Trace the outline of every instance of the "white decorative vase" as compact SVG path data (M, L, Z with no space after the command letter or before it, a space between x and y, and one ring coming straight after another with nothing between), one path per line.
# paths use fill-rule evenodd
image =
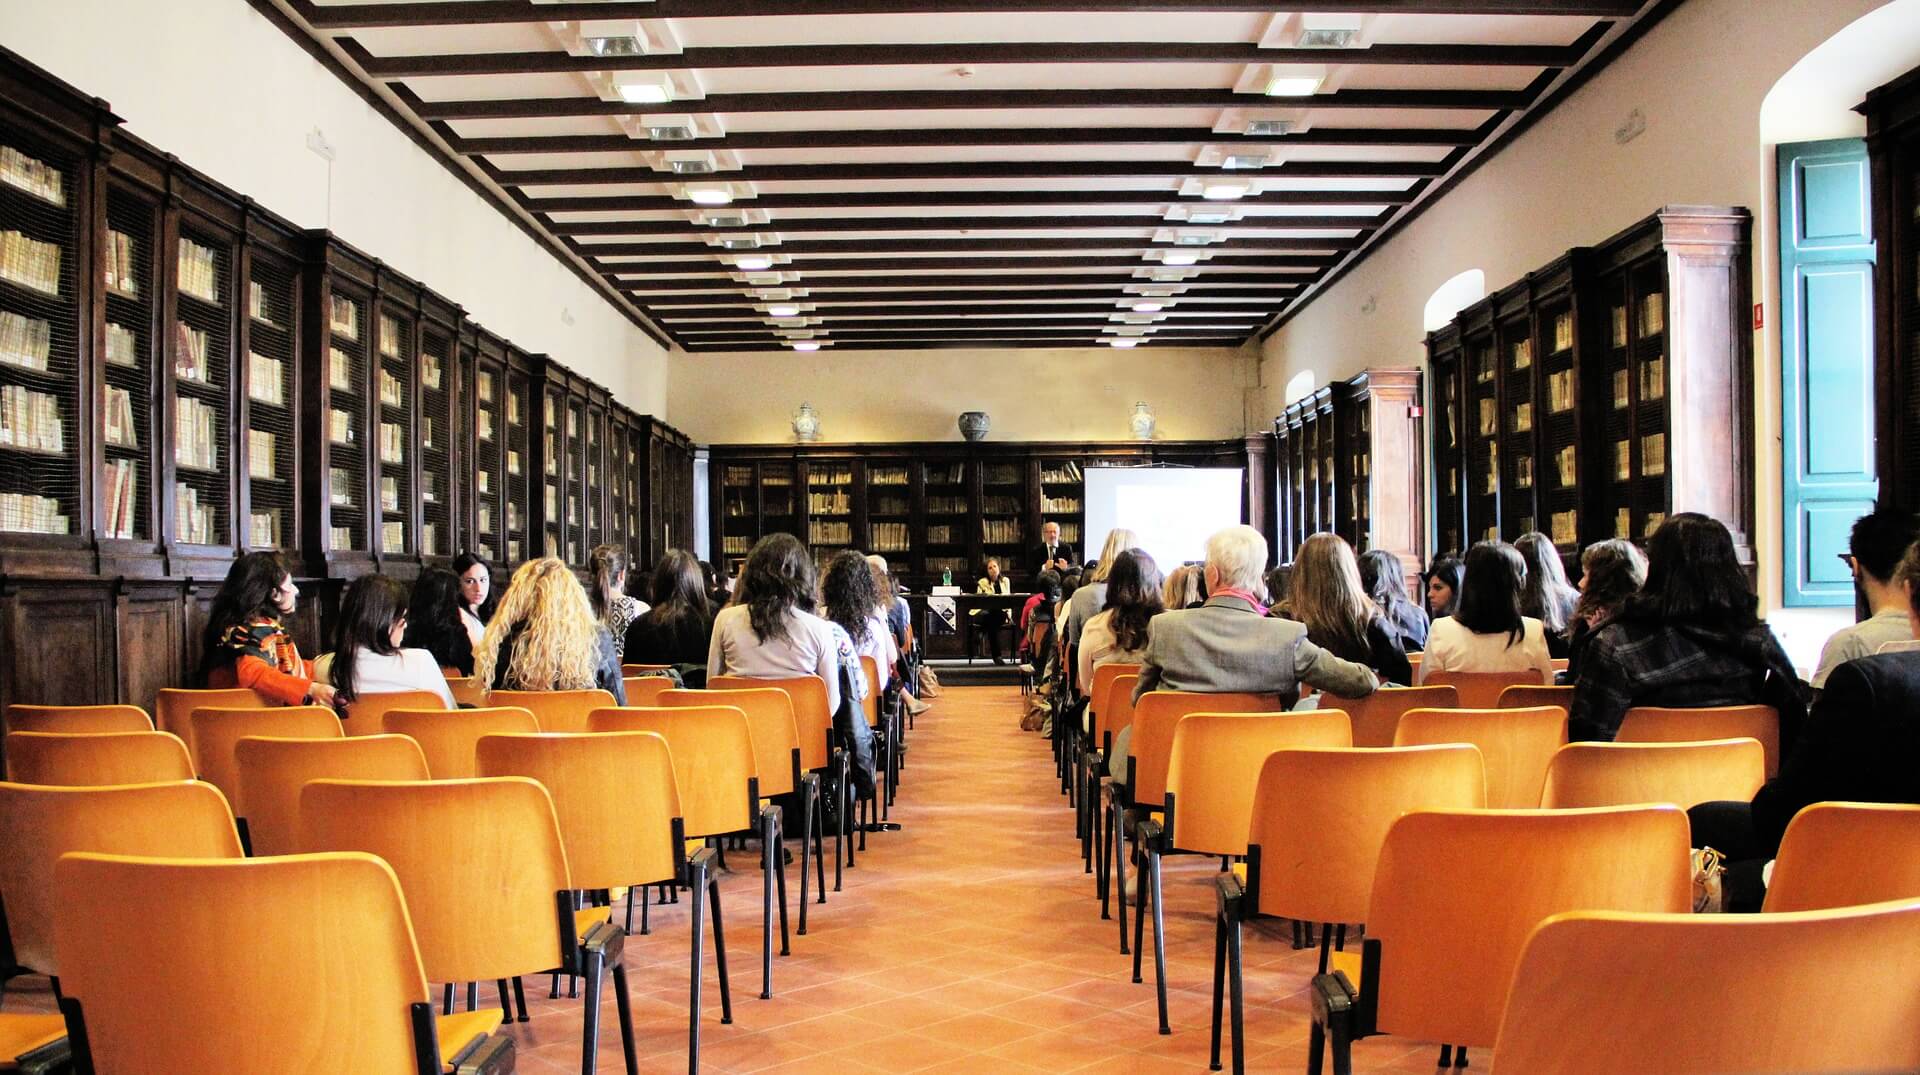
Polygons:
M1136 403L1130 419L1130 429L1134 440L1149 441L1154 437L1156 422L1154 413L1146 402L1142 401Z
M801 443L812 443L819 439L821 424L819 415L815 412L810 403L804 402L792 417L791 426L797 441Z

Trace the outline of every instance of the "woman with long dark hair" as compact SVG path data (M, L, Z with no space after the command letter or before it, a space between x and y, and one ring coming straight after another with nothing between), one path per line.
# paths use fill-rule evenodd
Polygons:
M648 610L649 605L626 593L628 562L626 554L616 546L602 543L590 552L588 593L594 613L607 629L615 647L616 655L623 657L627 632L630 625Z
M1105 608L1089 618L1083 630L1078 652L1077 681L1083 691L1091 684L1094 669L1106 663L1139 663L1146 649L1152 618L1164 611L1164 579L1153 558L1144 549L1134 548L1119 552L1113 559L1107 579Z
M1297 550L1290 578L1290 616L1306 626L1309 641L1336 656L1372 668L1381 681L1406 685L1412 681L1411 666L1394 625L1381 613L1362 587L1358 564L1346 540L1329 532L1311 535Z
M370 573L354 580L344 593L330 665L325 670L327 679L335 686L337 702L350 702L369 695L407 691L421 691L437 694L445 708L455 707L446 679L432 654L421 648L402 648L401 644L408 626L407 586L388 576Z
M1586 648L1596 630L1611 619L1644 584L1647 567L1646 557L1633 542L1615 538L1589 545L1581 556L1582 572L1578 587L1580 596L1576 604L1569 634L1568 668L1558 676L1560 682L1569 684L1576 681Z
M1540 620L1522 615L1520 602L1527 569L1517 549L1503 542L1481 541L1467 551L1455 613L1433 621L1418 679L1436 671L1483 672L1536 671L1544 685L1553 683L1553 667Z
M1426 612L1409 597L1404 569L1398 556L1385 550L1372 549L1359 556L1358 567L1362 586L1375 605L1392 624L1398 633L1404 650L1409 653L1424 650L1431 622Z
M443 671L455 670L466 677L472 674L474 661L472 644L462 617L462 585L458 575L446 569L430 567L423 570L414 583L406 611L406 629L402 646L427 651Z
M237 558L214 599L202 638L201 680L209 688L245 687L282 704L333 703L335 690L328 684L315 682L310 663L302 658L281 620L294 611L299 591L278 553L252 552Z
M490 568L486 561L469 552L463 552L454 558L451 566L461 585L462 600L460 611L462 622L469 636L471 645L476 648L480 645L487 625L499 601L493 591Z
M673 549L668 551L653 571L649 591L651 607L629 626L624 643L625 658L631 662L674 665L705 665L714 624L699 563L687 550Z
M878 599L871 568L863 554L853 550L840 550L829 560L821 582L821 595L825 619L842 629L851 643L856 658L867 655L875 660L879 688L886 688L897 655L892 636L878 608Z
M816 613L814 564L804 545L791 534L777 533L761 538L748 555L733 603L715 615L707 661L709 677L723 675L775 679L812 675L824 681L831 710L840 711L842 668L850 664L855 672L850 681L857 702L864 697L864 676L860 674L850 638Z
M1580 592L1569 584L1557 548L1547 535L1529 531L1514 543L1526 566L1526 576L1521 595L1522 612L1541 621L1551 655L1558 658L1567 656L1571 625Z
M1707 516L1689 512L1669 517L1648 541L1646 583L1586 644L1570 713L1569 736L1573 739L1612 740L1627 709L1636 706L1694 708L1749 704L1770 704L1780 712L1782 749L1790 746L1806 711L1793 666L1767 625L1757 617L1758 600L1749 585L1726 526Z
M1464 567L1461 559L1451 555L1443 555L1430 563L1426 576L1426 609L1430 621L1452 615L1456 608L1463 583Z

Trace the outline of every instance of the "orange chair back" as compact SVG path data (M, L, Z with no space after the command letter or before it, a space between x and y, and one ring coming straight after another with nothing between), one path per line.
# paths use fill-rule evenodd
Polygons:
M830 738L832 718L824 681L814 675L779 679L760 679L738 676L710 676L707 683L708 690L755 689L773 687L785 691L792 701L801 750L802 770L810 772L826 769L830 760Z
M1575 808L1666 801L1687 810L1703 801L1750 800L1764 782L1762 749L1758 742L1749 738L1699 742L1650 744L1583 742L1565 745L1556 753L1549 767L1541 804L1545 808Z
M1094 742L1104 749L1110 748L1112 740L1121 730L1132 726L1135 714L1133 695L1139 680L1138 672L1124 672L1115 676L1109 683L1102 708L1096 712L1093 727Z
M1550 668L1556 673L1568 671L1570 667L1570 658L1550 658Z
M644 676L635 675L622 678L628 706L653 707L659 705L658 698L661 693L674 689L674 682L671 678L663 676Z
M76 851L186 858L241 858L242 850L232 815L223 797L210 785L193 782L89 787L37 787L0 782L0 903L4 903L16 963L42 974L64 975L54 945L55 920L68 911L55 897L54 868L61 855ZM149 895L135 890L126 894L131 908Z
M1165 801L1173 844L1178 849L1214 855L1244 855L1255 790L1263 761L1276 751L1298 748L1346 748L1352 743L1347 714L1332 709L1272 714L1196 714L1181 718L1175 729L1169 756Z
M541 783L519 777L450 781L402 782L311 781L302 790L300 813L303 844L310 850L364 851L387 861L397 876L414 925L425 974L432 981L471 982L532 974L558 965L562 948L556 927L556 894L571 887L551 798Z
M1532 708L1544 706L1555 706L1571 711L1574 687L1570 685L1555 685L1549 686L1529 683L1510 686L1500 692L1497 708Z
M1413 687L1384 687L1363 698L1340 700L1339 707L1348 713L1352 724L1354 746L1371 748L1391 747L1400 718L1407 711L1418 708L1458 708L1458 691L1450 685Z
M154 712L156 729L169 732L191 745L191 713L198 708L242 709L247 708L279 708L278 703L248 688L192 689L180 688L162 688L156 694Z
M862 701L862 709L869 728L877 728L879 723L880 707L880 684L877 662L872 656L862 654L859 658L866 685L866 696Z
M1248 888L1258 913L1311 922L1365 922L1380 849L1394 821L1415 810L1475 810L1484 804L1485 778L1477 748L1463 744L1418 747L1284 750L1266 757L1259 771L1249 825Z
M383 718L387 712L398 709L440 708L444 703L438 694L426 691L400 691L368 694L346 704L346 714L341 720L344 735L359 736L383 734Z
M1093 718L1092 727L1097 735L1094 742L1098 743L1099 717L1108 704L1108 694L1115 679L1123 675L1138 675L1142 666L1137 663L1110 662L1095 667L1086 694L1089 710Z
M1761 743L1765 754L1765 772L1769 778L1779 773L1779 713L1772 707L1761 704L1697 709L1680 709L1649 707L1633 707L1626 712L1615 738L1616 742L1683 742L1735 738L1755 738Z
M1676 913L1692 909L1688 817L1670 804L1573 811L1442 811L1409 813L1390 826L1378 860L1366 923L1369 940L1380 943L1379 981L1368 987L1376 992L1378 1030L1398 1036L1478 1047L1492 1046L1512 975L1531 932L1544 919L1576 909Z
M341 722L330 708L318 705L267 709L233 709L199 708L190 713L191 736L187 740L199 778L220 788L230 801L238 801L238 780L233 751L239 739L247 736L285 738L340 738L344 734Z
M749 790L755 776L756 754L746 713L734 706L710 705L699 707L657 708L608 707L594 711L589 720L591 732L653 732L666 740L671 756L687 837L700 838L752 829L758 803Z
M604 733L495 734L481 738L477 749L478 769L486 777L519 776L539 781L551 794L573 884L590 890L677 880L684 860L683 844L674 838L676 820L680 817L679 798L668 745L661 736L642 732Z
M100 786L193 780L193 767L184 743L166 732L141 732L76 734L9 732L5 740L6 777L15 783L66 786Z
M154 731L154 724L142 708L131 705L45 706L14 703L7 706L5 731L11 731L75 734Z
M429 777L436 780L473 778L477 775L475 747L481 737L493 734L537 733L541 730L533 714L521 707L496 707L479 709L429 709L388 711L383 718L384 732L408 736L418 744L425 758Z
M82 1007L94 1070L105 1072L374 1072L418 1071L408 1006L430 1000L406 906L391 868L368 855L322 855L212 862L80 854L60 861L52 886L64 909L58 927L62 991ZM165 1010L167 1003L194 997L192 1019Z
M1474 709L1490 709L1498 707L1501 694L1507 687L1517 685L1543 686L1540 672L1533 670L1506 672L1470 672L1433 670L1426 673L1423 685L1452 685L1458 692L1460 707Z
M657 704L662 707L732 706L741 710L747 717L753 743L759 795L769 797L788 794L796 790L795 775L799 745L797 728L791 700L787 693L775 688L672 690L661 693Z
M583 732L587 730L587 716L596 709L615 705L616 701L609 692L598 689L561 691L494 690L487 695L487 704L492 707L514 706L530 710L539 722L542 732Z
M623 677L634 677L649 672L667 671L671 666L666 664L650 663L623 663L621 669Z
M480 708L489 707L488 697L491 692L486 686L474 683L470 676L462 675L455 670L446 673L450 692L457 706Z
M1208 693L1165 691L1151 691L1141 697L1136 704L1133 719L1133 733L1130 741L1132 794L1135 802L1157 808L1165 798L1168 768L1174 732L1181 718L1198 713L1280 713L1275 696L1237 693Z
M1493 1054L1493 1071L1546 1075L1590 1071L1599 1056L1609 1071L1821 1072L1920 1071L1920 901L1909 900L1819 911L1749 915L1640 914L1576 912L1550 918L1535 931L1517 968ZM1789 1025L1808 1008L1808 997L1817 997L1823 1032L1799 1032ZM1861 987L1835 989L1835 983L1851 981Z
M301 850L299 823L300 794L306 783L319 779L366 781L422 781L430 778L425 758L416 742L401 735L372 735L332 739L295 739L246 736L236 744L235 755L239 792L234 811L247 821L250 846L255 855L293 854Z
M1484 709L1414 710L1404 714L1396 731L1395 746L1470 743L1480 749L1487 779L1487 805L1497 809L1530 809L1538 806L1551 760L1566 740L1567 714L1554 706L1528 709Z
M1920 898L1920 805L1827 802L1803 807L1790 821L1780 845L1763 907L1768 913L1813 910L1898 899Z

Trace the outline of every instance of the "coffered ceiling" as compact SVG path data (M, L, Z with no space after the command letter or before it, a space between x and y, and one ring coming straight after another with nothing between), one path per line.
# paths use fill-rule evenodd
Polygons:
M335 2L251 0L651 332L689 351L866 348L1237 345L1277 325L1678 0L1356 0L1295 0L1282 6L1214 0L741 0Z

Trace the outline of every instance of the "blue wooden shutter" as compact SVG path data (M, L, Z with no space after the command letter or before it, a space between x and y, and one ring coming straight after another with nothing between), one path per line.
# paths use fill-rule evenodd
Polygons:
M1868 158L1864 140L1845 139L1780 145L1777 150L1781 247L1782 427L1784 603L1789 606L1851 606L1854 602L1852 578L1838 555L1846 552L1852 522L1872 509L1877 490L1873 388L1873 315L1875 246L1871 231Z

